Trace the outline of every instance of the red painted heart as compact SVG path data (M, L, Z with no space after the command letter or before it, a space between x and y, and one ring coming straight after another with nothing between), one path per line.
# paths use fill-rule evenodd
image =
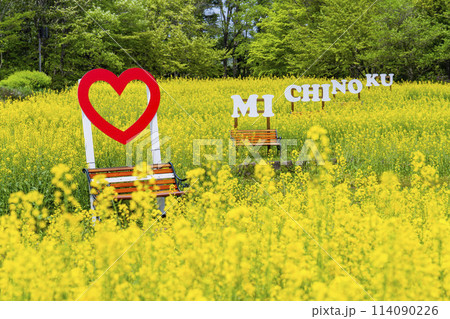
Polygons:
M139 68L132 68L125 71L118 77L113 73L104 69L94 69L85 74L80 81L78 88L78 98L80 106L84 113L91 122L93 124L105 134L122 144L126 144L134 138L147 127L155 115L158 109L160 101L160 92L158 84L152 75L148 72ZM104 119L94 108L91 103L88 96L89 90L92 84L98 81L103 81L109 83L118 94L120 96L130 81L139 80L146 84L150 91L150 100L144 112L134 124L124 131L117 128Z

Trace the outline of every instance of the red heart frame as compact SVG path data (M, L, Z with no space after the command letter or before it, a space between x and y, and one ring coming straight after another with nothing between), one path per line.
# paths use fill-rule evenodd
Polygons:
M93 124L105 134L122 144L126 144L137 136L141 132L142 132L151 121L155 115L158 109L160 101L160 92L158 84L152 75L148 72L140 68L132 68L125 71L118 77L110 71L105 69L94 69L85 74L80 81L78 88L78 98L80 106L84 113L91 122ZM137 121L124 131L117 128L104 119L93 107L89 99L89 90L92 84L99 81L103 81L109 83L118 94L120 96L128 84L133 80L140 80L146 84L150 91L150 100L143 114L139 117Z

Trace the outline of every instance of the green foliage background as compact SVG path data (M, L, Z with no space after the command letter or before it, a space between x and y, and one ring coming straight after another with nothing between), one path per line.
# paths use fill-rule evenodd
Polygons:
M158 77L238 77L271 75L278 76L359 77L367 73L396 73L396 80L448 80L450 76L449 0L249 0L245 1L227 0L120 0L116 1L94 0L0 0L0 81L17 70L38 70L38 44L40 38L42 45L42 71L52 77L52 87L58 89L72 84L91 68L106 68L118 74L128 67L142 66ZM38 31L43 27L48 27L48 37Z
M41 72L35 71L19 71L12 74L7 78L1 81L0 82L0 87L19 91L24 94L30 94L34 91L37 91L45 89L49 87L51 83L51 78L45 74Z

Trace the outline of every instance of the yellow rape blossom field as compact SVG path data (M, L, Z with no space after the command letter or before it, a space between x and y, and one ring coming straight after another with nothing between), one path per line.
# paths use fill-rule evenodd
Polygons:
M294 82L293 78L261 79L181 80L161 80L161 101L158 116L163 158L173 163L178 174L189 178L190 192L181 198L168 197L166 204L167 218L161 218L152 194L141 185L130 202L113 202L114 189L107 187L97 198L95 213L100 219L93 223L86 178L81 171L85 166L84 143L80 110L75 87L62 92L41 93L22 101L0 101L0 300L450 300L450 150L450 91L447 84L407 83L362 90L360 102L355 94L339 94L319 112L320 103L297 103L296 108L303 114L292 114L283 93L285 88ZM271 125L284 138L299 141L287 148L287 159L296 161L306 139L313 140L326 162L322 167L313 163L274 170L268 163L281 155L272 150L268 155L263 147L260 152L264 161L242 170L230 164L229 136L233 123L231 94L243 96L271 94L275 95ZM90 91L91 101L102 116L124 130L135 121L145 108L146 100L145 86L132 82L119 98L107 84L95 84ZM93 128L97 167L125 166L126 148ZM219 158L213 161L202 155L198 164L193 158L195 139L213 139L223 141ZM265 118L240 118L238 128L265 128ZM301 79L295 84L326 83L327 79ZM237 165L250 153L242 147L237 153ZM216 147L203 146L203 155L215 153ZM100 177L95 183L105 183Z

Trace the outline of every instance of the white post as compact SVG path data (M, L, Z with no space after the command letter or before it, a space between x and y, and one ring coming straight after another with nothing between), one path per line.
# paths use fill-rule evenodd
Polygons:
M85 141L85 145L86 161L88 165L88 168L95 168L95 162L94 149L92 133L92 126L90 121L84 113L82 110L82 116L83 132ZM90 207L93 211L95 209L94 204L94 196L91 194L89 194L90 200ZM95 225L96 217L94 214L92 218ZM80 83L81 79L79 79L78 84ZM90 186L89 189L90 191Z
M88 168L95 168L95 162L94 149L92 133L92 126L90 121L84 113L82 110L82 120L85 143L86 162L88 163ZM80 83L81 79L78 79L78 84Z
M151 147L153 164L161 164L161 156L160 149L159 132L158 127L157 114L155 114L155 115L150 123L151 137L150 135L151 141ZM163 216L165 216L165 197L158 197L157 199L157 203L159 208L162 213ZM147 88L147 101L149 104L150 100L150 91L148 87Z
M157 114L155 114L155 115L151 122L150 123L151 136L152 154L153 164L161 164L161 156L160 149L159 134L158 127ZM150 98L150 91L148 87L147 88L147 98L149 104Z

